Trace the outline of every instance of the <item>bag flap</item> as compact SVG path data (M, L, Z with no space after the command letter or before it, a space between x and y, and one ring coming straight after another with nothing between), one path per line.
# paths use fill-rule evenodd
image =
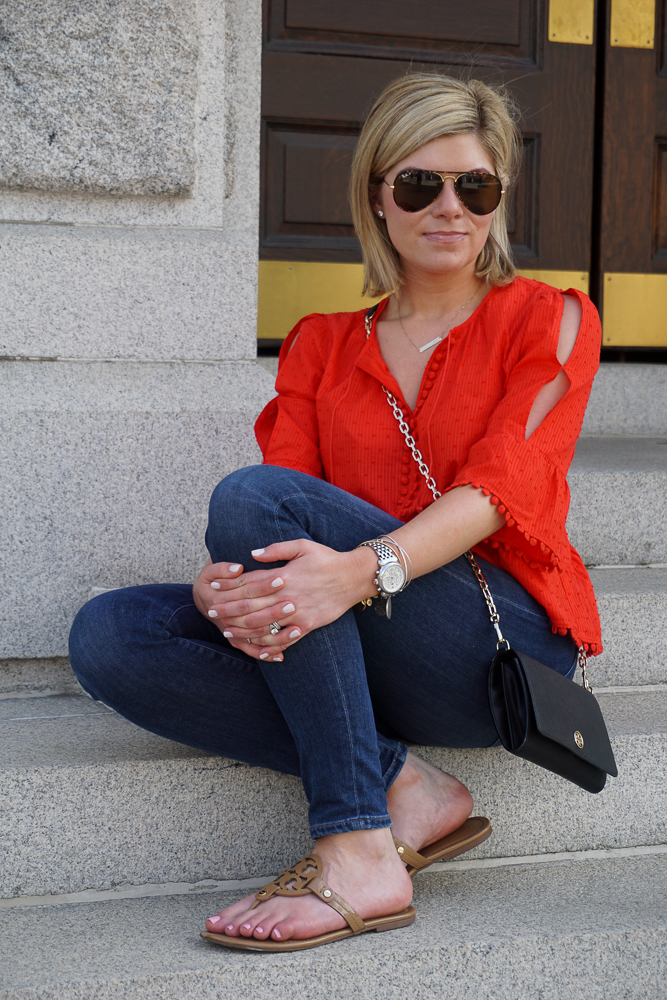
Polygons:
M525 654L512 651L520 663L531 695L536 725L541 734L563 746L584 760L602 769L608 774L615 777L618 773L604 720L598 703L593 695L583 687Z

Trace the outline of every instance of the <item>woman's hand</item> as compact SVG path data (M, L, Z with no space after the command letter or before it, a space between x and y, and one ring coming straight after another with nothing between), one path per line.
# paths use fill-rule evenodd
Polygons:
M281 659L284 649L312 630L337 619L362 598L376 594L372 581L378 558L372 550L360 549L342 553L308 540L298 540L278 543L251 553L257 562L287 561L281 569L259 570L243 573L243 567L237 564L218 563L204 568L193 588L195 603L201 612L212 618L231 644L252 656L264 659ZM269 633L269 624L276 621L284 627L275 637Z
M251 574L243 575L243 565L222 562L213 564L209 561L202 570L193 586L193 599L200 613L212 621L229 641L231 645L255 658L282 660L283 644L274 644L267 650L261 642L248 642L248 638L234 638L228 627L226 619L221 617L222 609L229 604L243 600L251 601L248 578ZM276 593L280 588L280 584L272 588L271 584L278 575L278 571L259 571L264 579L255 579L252 584L252 593L257 596L259 602L257 607L266 606L267 597L271 598L271 607L276 601ZM284 615L283 609L287 603L283 600L278 606L278 610ZM229 594L229 600L225 601L220 599Z

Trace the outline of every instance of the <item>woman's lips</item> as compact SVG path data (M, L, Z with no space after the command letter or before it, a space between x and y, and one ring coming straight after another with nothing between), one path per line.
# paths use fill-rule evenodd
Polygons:
M428 232L423 234L426 239L438 243L455 243L465 239L467 234L462 232Z

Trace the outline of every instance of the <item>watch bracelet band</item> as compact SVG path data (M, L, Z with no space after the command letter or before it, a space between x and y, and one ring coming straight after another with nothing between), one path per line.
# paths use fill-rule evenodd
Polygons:
M381 589L377 576L373 581L377 589L380 598L385 598L395 596L406 588L412 577L412 568L410 563L410 572L408 578L408 570L405 564L405 554L401 547L395 541L394 544L400 550L400 554L382 540L385 536L375 539L362 542L356 547L369 547L373 549L378 557L378 573L381 566L380 560L395 560L402 566L404 573L405 581L400 589L390 596Z
M406 583L402 589L404 589L411 583L413 576L413 570L411 558L405 549L390 535L380 536L379 541L390 542L395 548L403 564L403 567L406 574Z

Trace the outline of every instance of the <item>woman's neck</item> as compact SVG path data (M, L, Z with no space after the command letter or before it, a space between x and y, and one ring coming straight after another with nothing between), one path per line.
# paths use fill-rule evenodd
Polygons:
M439 320L473 299L477 305L477 295L482 298L486 283L479 279L472 269L445 275L405 275L403 283L388 305L397 311L400 303L400 315L404 319L413 317L426 322Z

